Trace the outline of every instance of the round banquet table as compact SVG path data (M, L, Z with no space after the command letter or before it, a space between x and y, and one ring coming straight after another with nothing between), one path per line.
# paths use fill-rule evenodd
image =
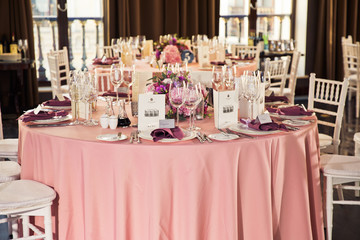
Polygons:
M130 144L128 140L116 142L101 142L95 138L101 134L121 132L129 136L133 128L111 130L99 127L72 126L60 127L30 128L19 121L19 159L22 167L21 178L35 180L53 187L58 196L53 205L52 211L55 237L62 240L76 239L153 240L167 239L176 240L225 239L229 240L246 239L256 240L285 239L299 240L310 239L324 239L322 217L322 205L320 189L319 164L319 147L316 121L295 131L272 134L251 139L247 138L224 142L200 143L197 139L174 143L156 143L143 139L141 144ZM214 127L214 120L208 118L195 123L207 134L218 132ZM95 115L97 119L103 113L101 106ZM188 122L182 122L183 126L187 126Z

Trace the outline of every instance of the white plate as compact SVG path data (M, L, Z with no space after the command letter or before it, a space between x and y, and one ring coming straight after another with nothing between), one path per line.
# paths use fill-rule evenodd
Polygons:
M295 116L287 115L280 115L276 113L270 113L270 116L283 119L287 119L291 120L300 119L307 117L313 116L314 114L314 113L311 115L310 116L306 115L299 115Z
M228 134L218 133L214 133L216 134L212 134L208 135L208 137L214 140L221 141L227 141L237 139L240 137L234 134Z
M297 127L298 126L305 126L310 124L311 122L307 120L293 119L291 120L284 120L282 123L286 125Z
M118 134L103 134L105 135L100 135L95 138L102 141L114 142L115 141L121 141L127 139L127 136L123 134L122 134L120 138L119 139Z
M257 130L247 127L247 125L241 123L237 123L237 124L230 126L229 129L236 132L252 135L265 135L277 133L281 132L280 130L266 131L261 131Z
M62 117L57 116L53 117L54 118L48 119L36 120L32 121L32 123L47 124L57 123L60 122L67 121L72 119L72 117L70 114L66 116L60 116Z
M185 141L193 139L196 137L196 133L194 132L182 129L182 130L184 134L184 138L180 140L176 138L164 138L158 141L159 142L174 142ZM139 137L144 139L153 141L153 137L151 135L152 130L145 130L147 131L142 131L139 133Z
M59 110L71 110L71 106L42 106L42 109Z

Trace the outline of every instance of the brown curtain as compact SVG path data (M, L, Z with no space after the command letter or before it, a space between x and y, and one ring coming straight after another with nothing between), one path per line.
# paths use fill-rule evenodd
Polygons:
M195 34L206 34L210 37L218 35L219 15L219 4L220 0L109 0L109 34L110 38L139 35L145 35L147 38L157 40L160 35L177 33L180 37L190 37Z
M31 0L2 0L0 4L0 20L3 24L0 24L0 40L4 37L10 42L12 33L14 33L16 39L28 39L30 59L35 59L34 54L34 47L33 26L32 15ZM32 70L28 72L28 75L24 75L24 89L22 89L23 96L20 103L22 108L23 107L27 108L35 106L38 102L38 86L36 76L35 67ZM12 74L8 72L2 72L0 77L1 79L1 89L0 93L2 97L1 100L3 107L8 108L10 103L7 97L7 93L10 89L11 82L15 81L16 73ZM10 109L8 112L12 112Z
M306 73L315 72L318 77L341 80L343 79L343 67L342 54L341 37L351 35L354 41L360 41L360 31L359 27L360 19L359 13L360 7L358 0L320 0L316 1L309 1L307 41L307 58Z

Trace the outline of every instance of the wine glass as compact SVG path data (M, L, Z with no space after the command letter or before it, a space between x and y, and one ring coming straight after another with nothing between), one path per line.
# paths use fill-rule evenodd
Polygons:
M89 96L89 101L88 99L89 105L89 117L88 126L94 126L98 125L98 121L93 119L92 117L93 103L96 102L98 94L98 82L93 73L90 75L89 88L88 94Z
M18 41L18 50L20 53L21 55L21 53L24 48L23 41L24 40L20 39Z
M133 65L133 70L129 70L125 72L127 74L124 74L124 78L123 82L128 88L127 95L129 104L130 102L130 88L132 85L134 80L135 72L135 65Z
M111 40L111 45L113 52L114 50L115 56L115 57L119 57L119 50L118 39L115 38Z
M78 76L76 72L75 71L71 71L70 73L69 88L69 92L70 98L74 105L74 109L75 111L71 113L74 115L75 122L74 120L73 124L76 125L80 124L79 119L79 98L80 100L79 93L79 85Z
M118 102L119 99L118 94L118 89L123 81L124 78L123 73L123 69L118 66L119 65L112 64L110 71L110 76L111 82L113 85L116 92L116 101Z
M28 45L28 41L29 40L25 39L23 41L23 47L24 55L24 59L27 60L27 55Z
M200 96L200 94L195 84L191 82L189 82L186 87L185 94L184 98L185 98L184 102L184 106L190 110L189 125L190 125L188 129L191 131L195 130L194 129L192 118L192 117L194 110L199 102Z
M174 79L170 84L169 91L169 100L172 106L176 108L177 122L177 126L179 126L179 111L180 107L184 104L185 88L186 90L185 82L178 79Z
M146 38L145 35L139 35L138 38L138 42L141 56L141 58L143 54L143 50L146 42Z
M246 74L243 82L244 86L243 85L244 93L244 98L248 100L249 101L250 119L253 119L253 105L254 101L258 99L260 95L260 77L258 73L257 77L254 72L253 74L247 75Z
M213 71L212 75L212 79L213 87L216 91L218 91L222 88L223 80L223 76L222 72L217 71Z
M199 130L202 128L195 126L195 119L197 115L197 109L199 105L203 100L204 102L204 98L203 96L201 83L200 82L195 85L195 86L197 93L198 91L198 97L199 95L197 102L195 103L196 105L194 110L193 113L192 126L193 130ZM200 110L200 114L203 114L203 112L204 111ZM203 117L202 115L200 119L203 119ZM203 105L202 106L203 108Z

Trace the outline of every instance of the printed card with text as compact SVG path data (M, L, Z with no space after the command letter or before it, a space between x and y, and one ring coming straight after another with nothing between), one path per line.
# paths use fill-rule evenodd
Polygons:
M205 67L209 67L210 66L209 53L209 46L203 45L204 46L199 46L198 51L198 58L199 66L203 68Z
M238 96L237 91L221 91L219 92L214 90L213 92L214 102L214 113L215 127L218 128L224 128L237 123L238 119Z
M164 119L165 119L165 94L158 94L147 93L143 94L139 94L138 111L138 128L140 131L147 130L152 130L158 128L159 128L159 120Z

